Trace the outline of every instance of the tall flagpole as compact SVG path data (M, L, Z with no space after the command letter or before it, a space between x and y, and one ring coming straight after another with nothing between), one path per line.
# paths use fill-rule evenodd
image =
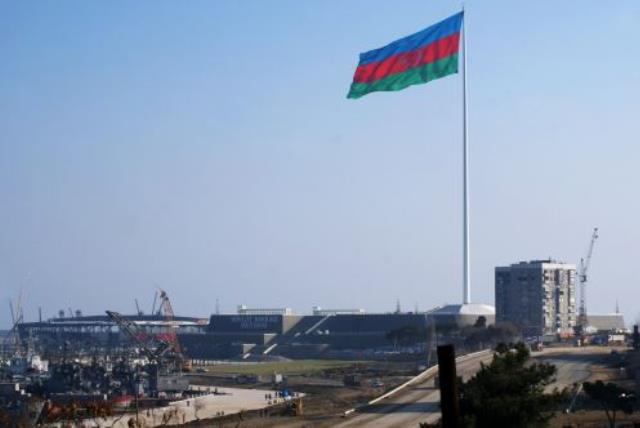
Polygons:
M470 287L470 261L469 238L470 221L469 220L469 159L468 134L468 128L467 123L468 119L467 104L467 84L466 67L467 63L466 46L466 14L463 7L462 49L463 55L462 69L463 101L463 291L463 303L467 304L471 302Z

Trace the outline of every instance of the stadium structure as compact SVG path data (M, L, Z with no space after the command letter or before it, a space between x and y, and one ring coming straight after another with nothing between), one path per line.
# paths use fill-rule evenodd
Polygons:
M331 351L362 350L389 347L397 343L397 338L413 335L423 341L428 327L474 325L479 315L484 316L487 324L493 323L494 317L491 307L479 307L471 312L449 305L423 313L367 313L361 309L323 309L315 306L311 315L297 315L289 308L250 308L240 305L236 314L213 314L208 319L184 316L167 316L160 313L149 315L140 314L122 316L127 320L143 327L150 333L161 335L174 331L185 354L194 359L219 359L261 357L276 355L291 357L320 356ZM127 345L128 339L118 326L108 315L58 317L43 321L19 323L18 330L22 339L34 339L45 348L58 349L64 344L69 344L76 348L92 349L101 348L120 348Z

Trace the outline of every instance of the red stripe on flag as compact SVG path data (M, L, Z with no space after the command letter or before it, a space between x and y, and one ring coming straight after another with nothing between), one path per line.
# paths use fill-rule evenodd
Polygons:
M381 61L358 65L354 75L354 82L361 83L366 83L374 81L391 74L402 72L414 67L432 62L450 55L457 52L459 47L459 37L460 33L458 32L437 40L432 43L421 48L391 56Z

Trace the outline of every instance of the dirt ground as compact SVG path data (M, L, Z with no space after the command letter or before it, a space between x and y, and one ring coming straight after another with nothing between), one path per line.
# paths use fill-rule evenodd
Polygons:
M575 412L568 413L558 413L551 421L550 428L592 428L609 427L609 423L604 410L600 409L597 403L590 402L586 397L581 397L577 404ZM626 371L621 367L625 365L625 361L631 355L627 351L622 353L613 353L601 364L592 367L589 381L593 382L598 380L615 383L622 387L633 390L635 384L626 375ZM616 425L618 428L625 427L640 427L640 411L637 411L629 416L621 412L617 412L616 417Z
M207 421L188 426L213 427L272 428L278 427L289 428L317 427L329 428L339 421L343 412L382 394L385 390L403 382L415 373L418 362L406 363L354 362L348 365L341 362L332 367L323 367L310 362L304 370L282 370L289 374L288 384L292 391L304 392L308 396L303 399L303 416L291 416L283 415L284 409L275 409L268 414L257 415L231 416L223 420ZM595 403L588 403L586 399L578 400L576 411L568 414L558 413L550 422L550 428L596 428L609 426L604 411L599 409ZM632 382L627 379L621 367L621 359L619 355L612 354L603 364L593 367L590 381L600 380L615 382L627 388L632 388ZM209 373L197 377L197 382L207 382L211 385L234 384L233 371L226 367L223 373ZM626 415L621 413L617 414L618 427L640 427L640 411L631 415ZM345 387L341 381L345 373L358 373L363 378L363 385L358 387ZM373 387L373 380L383 383L383 387ZM245 367L241 373L248 374L252 372ZM265 374L269 370L255 370Z
M255 415L233 415L213 421L204 421L187 425L191 427L221 427L264 428L287 427L330 427L333 421L339 420L343 411L356 405L374 398L381 393L377 390L370 388L355 388L323 386L309 386L294 389L308 395L302 399L303 407L303 415L295 416L286 415L285 407L274 408L265 414Z
M557 415L552 421L550 428L608 428L609 424L603 410L590 410L588 411L579 411L575 413ZM640 413L630 415L626 415L618 412L616 416L617 426L619 428L627 427L628 428L635 427L634 423L640 424Z
M306 365L308 370L299 370L300 364L296 364L296 369L292 370L293 366L284 368L283 372L290 373L287 377L287 385L290 390L306 394L302 407L303 414L296 416L284 415L287 409L277 408L259 415L230 415L222 419L193 423L187 426L260 428L283 427L329 427L339 420L344 411L366 402L382 394L387 390L400 384L416 374L419 362L366 362L359 361L346 364L342 362L327 365L311 363ZM227 366L222 373L215 371L193 375L192 380L195 384L221 386L235 384L233 374L262 374L270 372L265 367L257 368L253 371L249 370L249 366L244 366L236 372ZM357 374L363 383L359 386L345 386L343 380L344 374ZM270 386L264 383L247 385L247 387L264 388ZM243 387L236 383L235 387Z

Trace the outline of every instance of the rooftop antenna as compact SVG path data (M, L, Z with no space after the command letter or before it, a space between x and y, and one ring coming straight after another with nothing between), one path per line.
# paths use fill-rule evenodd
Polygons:
M216 297L215 310L216 315L219 315L220 313L219 299L217 298Z
M401 310L400 301L398 297L396 304L396 308L395 313L397 314L401 313Z

